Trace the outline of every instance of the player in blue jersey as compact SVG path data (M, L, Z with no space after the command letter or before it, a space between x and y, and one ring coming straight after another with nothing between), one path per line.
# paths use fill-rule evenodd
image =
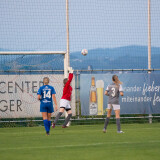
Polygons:
M44 125L46 132L47 135L49 135L51 123L51 115L54 111L52 99L53 99L55 106L55 110L56 112L58 108L57 103L57 101L55 95L56 93L54 87L53 87L47 84L49 84L49 79L48 77L44 77L43 80L44 85L40 87L37 93L38 97L37 95L38 100L40 100L40 111L42 114Z
M120 110L119 99L119 95L123 96L123 95L122 82L120 82L117 75L113 75L112 78L113 83L107 86L107 87L105 91L105 95L109 96L108 97L108 100L107 115L104 125L103 133L104 132L105 134L111 115L112 109L114 110L116 118L117 129L117 133L123 133L125 132L121 131L120 122Z

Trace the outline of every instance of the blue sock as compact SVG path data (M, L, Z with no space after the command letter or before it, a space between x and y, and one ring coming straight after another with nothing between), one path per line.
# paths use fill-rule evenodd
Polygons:
M46 118L44 121L43 119L44 125L46 132L49 132L48 124L48 120Z
M50 132L51 121L48 121L48 128Z

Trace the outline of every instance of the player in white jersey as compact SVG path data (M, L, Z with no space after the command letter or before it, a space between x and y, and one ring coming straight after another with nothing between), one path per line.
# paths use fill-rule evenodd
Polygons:
M119 97L119 93L122 97L123 95L122 82L120 82L117 75L113 75L112 78L113 83L107 86L107 87L105 91L105 95L109 96L108 97L108 100L107 115L104 125L104 127L103 132L105 133L111 116L112 108L115 112L116 121L117 127L117 133L123 133L125 132L121 131L120 122L120 110Z

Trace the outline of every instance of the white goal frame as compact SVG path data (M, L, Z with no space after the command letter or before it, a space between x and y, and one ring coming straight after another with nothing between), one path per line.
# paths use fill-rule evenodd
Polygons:
M0 55L49 55L56 54L60 54L64 55L64 78L67 78L68 76L68 70L69 64L68 60L69 61L68 59L69 57L66 51L2 51L1 53L0 51ZM65 111L65 117L67 117L67 113ZM70 125L70 121L67 125L68 126ZM20 72L19 70L18 72Z

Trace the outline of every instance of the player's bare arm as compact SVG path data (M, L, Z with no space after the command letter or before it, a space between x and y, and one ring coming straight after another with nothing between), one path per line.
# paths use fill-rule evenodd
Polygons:
M119 95L124 96L124 93L122 92L119 93L121 94Z
M41 95L38 95L37 98L39 101L41 99Z
M109 96L108 91L105 91L104 95L105 94L107 96Z

